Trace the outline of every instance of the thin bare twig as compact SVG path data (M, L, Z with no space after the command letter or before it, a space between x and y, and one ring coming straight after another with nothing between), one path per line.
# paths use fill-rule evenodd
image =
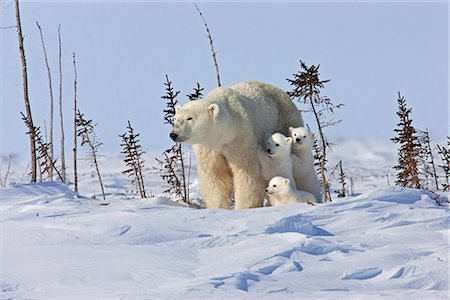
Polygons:
M49 146L49 155L52 162L54 158L53 136L53 94L52 85L51 70L49 65L48 58L44 41L42 29L38 22L36 20L36 24L39 30L40 34L41 42L43 50L45 63L47 71L49 85L50 103L50 117L49 123L50 121L49 128L49 141L50 139ZM50 169L49 178L50 176L50 181L53 181L53 169Z
M199 13L200 16L203 22L207 32L212 54L212 57L214 62L216 73L217 83L220 88L221 85L219 69L216 56L217 52L215 50L211 33L207 24L202 13L199 8L195 3L193 3Z
M64 129L62 99L62 74L61 43L61 37L60 30L61 24L59 24L58 29L59 52L59 111L60 117L61 139L61 167L62 181L66 183L66 176L65 155L65 147L64 142L65 140Z
M16 25L12 25L10 26L0 27L0 29L8 29L17 28L17 26Z
M8 179L10 172L11 167L12 155L9 155L8 166L7 165L7 170L3 179L1 177L0 180L0 186L5 187L7 184Z

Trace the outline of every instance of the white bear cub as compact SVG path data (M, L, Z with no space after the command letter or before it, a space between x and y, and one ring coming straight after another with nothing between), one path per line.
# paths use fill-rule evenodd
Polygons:
M261 168L261 174L264 180L267 182L276 176L282 176L290 179L294 188L296 188L293 173L293 167L291 155L292 138L279 133L275 133L266 137L265 150L261 147L258 148L258 157Z
M315 195L317 202L322 202L321 189L321 185L314 166L314 157L312 151L312 147L316 137L316 134L312 132L307 128L303 127L296 127L298 128L289 127L289 131L293 141L292 147L293 173L297 188L311 193Z
M291 184L289 179L280 176L276 176L271 179L267 188L266 187L266 192L270 197L270 204L273 206L284 204L299 203L305 203L312 204L317 202L315 196L311 193L293 188Z

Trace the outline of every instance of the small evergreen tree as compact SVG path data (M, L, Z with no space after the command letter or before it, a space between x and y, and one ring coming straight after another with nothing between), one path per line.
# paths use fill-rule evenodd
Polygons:
M171 147L163 152L164 159L156 159L160 167L155 169L160 173L161 178L170 186L164 192L170 195L174 194L177 200L189 204L190 202L189 197L188 186L182 147L181 143L176 143ZM164 114L164 124L174 125L175 107L178 103L177 97L181 91L175 91L167 75L166 76L166 82L164 83L166 92L161 98L166 100L166 109L163 110Z
M122 138L121 145L123 149L121 153L125 155L124 161L126 165L127 169L122 172L132 178L132 184L136 186L137 190L142 198L146 198L145 186L142 171L144 168L144 160L142 156L145 152L143 151L141 145L139 144L140 140L138 139L140 134L139 133L135 134L130 122L128 120L127 132L118 136Z
M437 165L443 170L444 174L445 181L442 185L444 191L450 191L450 186L449 182L450 176L450 137L447 137L447 148L444 146L437 145L439 156L440 154L441 162L443 164Z
M397 133L397 136L390 139L395 143L401 144L398 153L398 164L393 168L398 171L397 178L395 182L398 186L414 188L420 189L421 187L419 176L419 158L421 146L418 139L417 131L412 124L412 120L410 116L412 109L407 107L406 100L398 91L398 110L397 114L400 120L397 126L399 127L393 130Z
M419 159L421 167L421 172L425 178L423 180L421 186L426 188L428 191L430 182L431 181L434 186L436 190L439 190L439 185L438 178L435 161L434 153L433 149L431 145L431 141L428 130L427 128L425 131L419 131L419 141L421 145Z
M341 188L338 193L338 197L342 198L346 197L346 181L345 181L347 177L344 171L343 170L342 159L339 163L339 182L341 186Z
M76 122L77 134L81 139L81 146L88 147L89 157L91 161L91 167L95 168L99 183L102 193L103 200L106 199L105 195L104 186L102 180L101 174L99 169L98 156L98 151L102 143L97 140L94 129L96 125L93 123L92 119L86 119L82 113L78 109L77 114Z
M331 201L330 184L327 175L327 154L331 148L331 144L325 135L324 128L335 125L342 120L327 119L327 113L333 114L335 109L342 107L344 104L333 104L331 100L327 97L320 95L320 91L329 80L320 80L319 75L319 69L320 65L313 65L309 67L302 61L300 61L301 69L297 74L293 74L294 79L287 79L289 83L293 86L293 90L287 93L293 98L297 98L309 107L305 112L312 113L315 119L319 135L317 142L313 146L319 174L319 178L322 184L323 190L323 198L325 202Z
M202 90L203 92L204 88L201 88L200 84L198 82L197 85L194 89L194 91L190 94L186 95L190 101L202 99L203 97Z
M40 128L33 125L30 121L30 119L21 112L22 118L28 128L32 128L33 133L34 133L38 156L37 154L37 159L40 163L40 167L43 173L47 173L49 178L52 182L52 171L55 170L60 180L63 181L63 178L60 171L56 167L56 159L52 159L50 152L50 143L48 143L43 140ZM26 133L30 135L30 131Z
M343 170L342 160L341 159L333 169L330 174L330 176L333 176L336 171L338 171L339 181L340 186L341 184L341 188L337 190L336 191L338 195L338 198L342 198L346 197L346 184L347 186L346 180L347 176Z

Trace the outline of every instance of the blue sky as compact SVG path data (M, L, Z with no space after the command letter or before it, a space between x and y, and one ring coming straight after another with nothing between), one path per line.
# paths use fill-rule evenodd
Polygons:
M346 104L335 116L344 120L338 127L329 129L328 134L331 139L389 140L398 121L395 113L397 91L401 91L412 108L416 127L429 129L433 138L443 140L447 134L449 110L448 101L448 3L311 3L200 3L199 5L205 16L214 37L223 85L227 86L241 81L258 80L276 85L286 90L290 88L286 79L298 70L300 58L308 64L320 64L321 79L331 79L322 92L338 103ZM48 106L49 100L47 76L36 21L42 25L52 71L55 101L58 99L58 63L57 26L61 23L63 55L63 89L67 150L72 148L72 114L73 84L72 51L77 53L79 108L98 123L98 136L104 143L104 152L119 153L120 149L118 135L125 131L128 119L140 133L146 151L162 149L171 144L168 125L163 124L163 101L165 73L169 75L176 89L181 90L180 103L187 101L186 96L198 81L207 91L215 87L215 74L205 29L192 3L91 3L59 2L55 3L22 3L21 9L27 59L29 69L30 99L35 121L42 128L44 119L48 120ZM15 29L0 30L1 46L0 127L0 154L28 152L28 139L19 113L24 110L20 60ZM15 25L14 6L8 1L0 4L0 26ZM55 115L55 144L59 146L59 118ZM312 117L305 115L305 120L312 125Z

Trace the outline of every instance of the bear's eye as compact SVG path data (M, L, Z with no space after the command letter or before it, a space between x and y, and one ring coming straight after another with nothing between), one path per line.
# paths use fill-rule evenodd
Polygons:
M192 117L187 118L187 122L188 121L192 120Z
M297 136L297 134L294 134L294 136Z
M276 187L275 183L273 186L274 187Z
M306 138L306 135L304 135L303 138Z
M280 144L276 144L277 148L279 145Z

